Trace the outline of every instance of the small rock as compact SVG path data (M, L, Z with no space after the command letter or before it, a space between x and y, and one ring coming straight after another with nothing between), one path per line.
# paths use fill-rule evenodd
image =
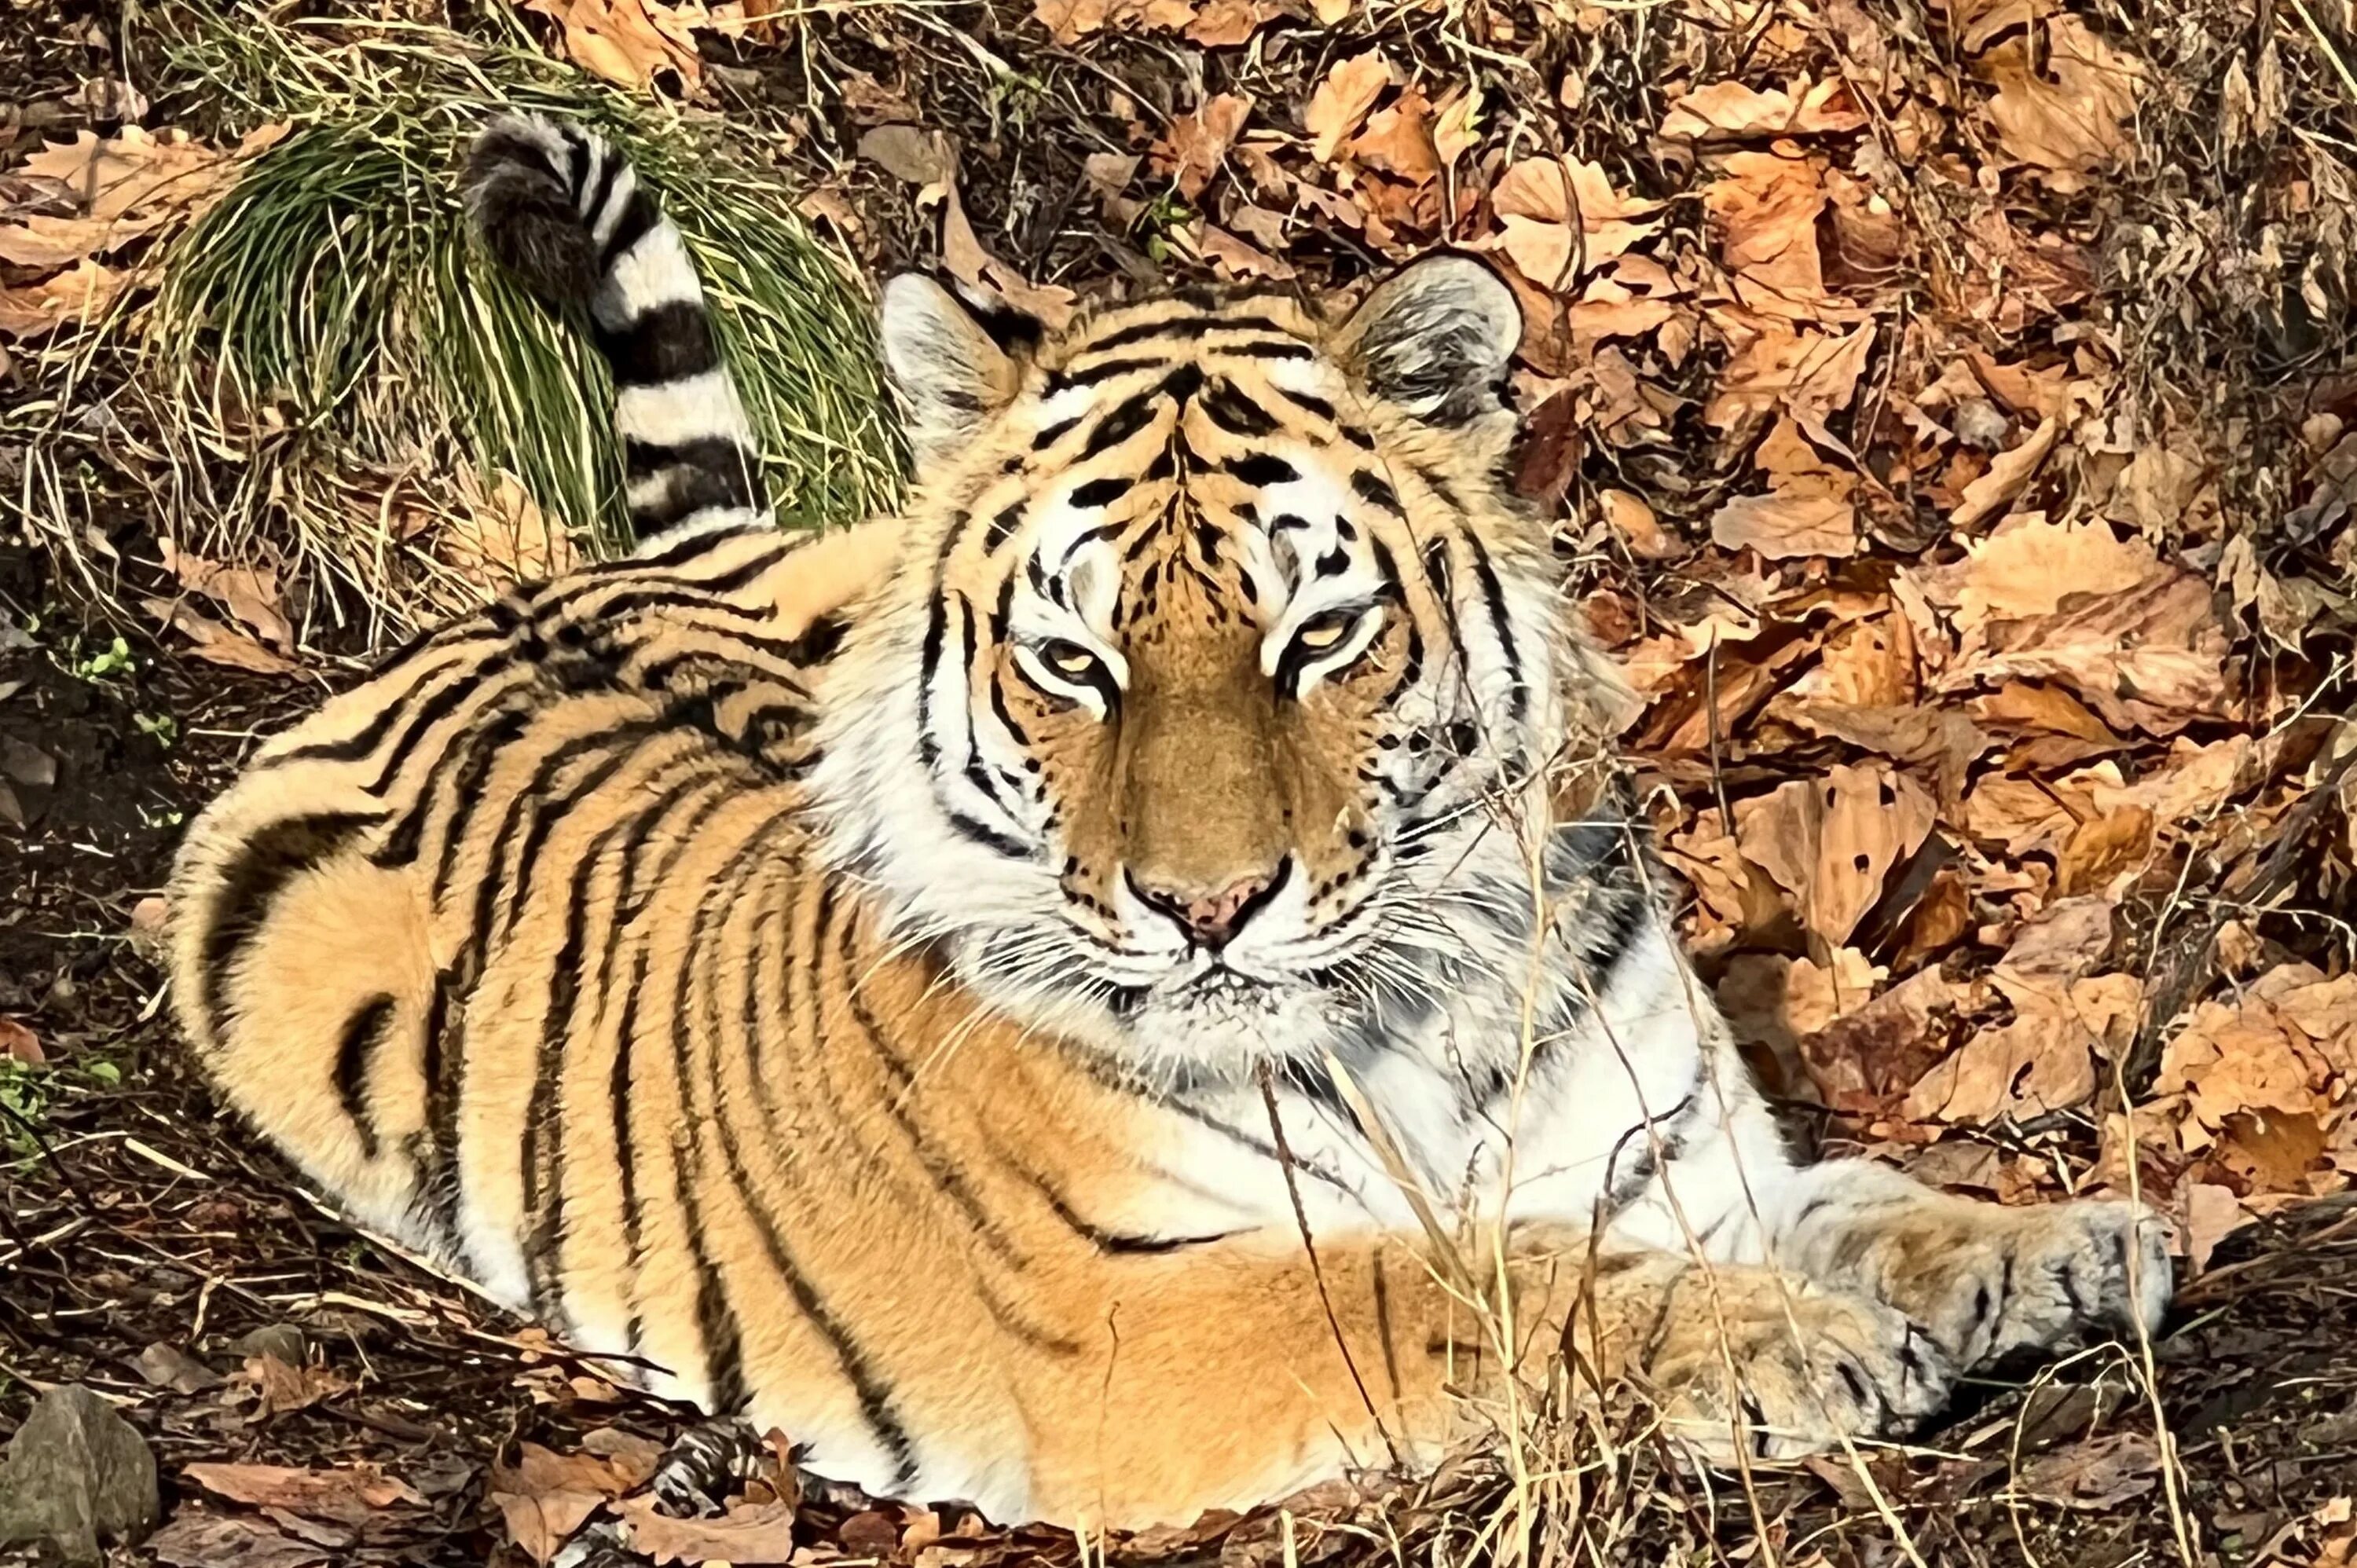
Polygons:
M0 1458L0 1544L37 1542L54 1546L69 1563L102 1563L102 1538L135 1545L154 1529L161 1513L155 1457L142 1435L98 1394L76 1383L53 1388L41 1397Z
M292 1324L274 1324L253 1329L231 1342L230 1348L243 1357L270 1356L292 1368L301 1369L307 1359L307 1339L301 1328Z

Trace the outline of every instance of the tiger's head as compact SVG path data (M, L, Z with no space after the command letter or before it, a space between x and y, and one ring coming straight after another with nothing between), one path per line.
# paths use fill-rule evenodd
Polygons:
M899 277L884 293L883 346L908 413L919 474L893 579L857 621L835 668L820 784L839 859L877 886L907 932L939 944L990 1004L1162 1077L1233 1076L1261 1060L1377 1043L1527 974L1532 905L1529 841L1509 825L1566 738L1566 693L1583 679L1544 523L1512 496L1501 471L1515 428L1501 386L1522 325L1512 292L1479 262L1441 255L1398 272L1340 320L1279 295L1169 299L1090 315L1057 335L974 311L929 278Z

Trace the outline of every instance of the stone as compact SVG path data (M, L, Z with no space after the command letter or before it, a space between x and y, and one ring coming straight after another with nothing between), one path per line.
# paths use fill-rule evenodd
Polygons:
M80 1384L66 1384L46 1391L0 1456L0 1544L42 1543L56 1549L69 1564L102 1564L102 1540L135 1545L153 1530L161 1514L156 1460L144 1437L101 1396Z

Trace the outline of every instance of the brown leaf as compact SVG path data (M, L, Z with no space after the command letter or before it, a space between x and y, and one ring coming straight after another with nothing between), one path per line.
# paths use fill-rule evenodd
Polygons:
M511 1540L537 1563L546 1563L591 1515L607 1502L639 1488L652 1475L662 1453L657 1444L609 1428L601 1428L584 1436L582 1451L563 1455L533 1442L521 1444L515 1465L495 1465L490 1479L489 1496L501 1510Z
M904 182L922 187L952 182L956 173L955 151L948 136L942 132L907 124L880 124L862 134L858 145L859 155Z
M1738 834L1744 854L1800 899L1804 926L1830 949L1840 947L1879 897L1885 877L1895 865L1920 848L1932 825L1934 806L1927 793L1910 779L1878 762L1853 767L1836 764L1821 782L1793 781L1763 797L1737 803Z
M1927 1073L1909 1096L1904 1111L1912 1119L1986 1124L2007 1116L2023 1120L2080 1104L2093 1095L2097 1079L2083 1035L2069 1017L2036 1013L2003 1026L1984 1029L1954 1054Z
M297 672L298 665L252 639L207 618L189 605L155 598L142 599L142 607L165 625L189 637L196 657L221 665L259 674L282 675Z
M1185 29L1186 38L1205 48L1236 47L1247 42L1263 25L1286 13L1282 0L1204 0L1192 22Z
M1037 317L1052 330L1060 328L1071 317L1075 297L1071 291L1056 285L1032 285L1019 272L987 253L974 235L954 184L944 188L942 252L943 263L962 281L999 296L1011 306Z
M2066 191L2083 188L2083 176L2102 166L2127 145L2126 124L2137 111L2145 69L2137 58L2111 48L2083 18L2071 14L2048 17L2041 56L2046 74L2038 71L2029 38L2005 40L1982 58L1982 70L1999 88L1986 108L2007 154L2018 161L2049 171L2050 182Z
M145 1543L145 1551L170 1568L308 1568L329 1561L328 1549L291 1538L271 1523L248 1516L183 1511L176 1516Z
M510 1540L537 1564L549 1563L573 1534L608 1500L595 1492L554 1490L529 1496L493 1489L488 1493L489 1499L500 1509Z
M281 610L280 591L274 568L234 566L210 562L181 552L168 536L158 540L163 565L186 587L214 600L266 642L284 653L294 652L294 631Z
M231 1501L264 1509L276 1509L345 1524L362 1524L375 1512L398 1506L425 1507L426 1499L404 1483L367 1464L322 1471L266 1465L202 1463L186 1466L181 1474L195 1485Z
M1737 497L1725 503L1711 518L1713 542L1728 550L1749 548L1766 559L1819 556L1845 558L1855 553L1859 545L1854 509L1846 499L1795 488L1765 495Z
M486 484L466 469L459 478L467 506L443 521L434 536L435 554L471 582L492 591L562 575L577 564L578 556L568 535L552 524L515 477L501 472Z
M2005 510L2028 486L2056 445L2062 428L2058 416L2049 416L2019 445L1996 456L1986 473L1965 486L1961 499L1948 518L1952 529L1971 529Z
M1825 295L1816 222L1828 199L1817 166L1806 158L1749 151L1734 154L1726 160L1726 176L1704 188L1704 204L1718 241L1721 261L1748 288L1747 303L1796 305L1818 301Z
M1337 63L1315 90L1305 114L1305 125L1312 138L1312 154L1319 163L1333 163L1343 144L1359 130L1384 89L1394 80L1393 68L1380 50L1372 50Z
M1944 691L1997 680L2043 680L2067 684L2113 726L2171 735L2197 718L2227 716L2232 711L2223 659L2228 644L2206 584L2188 574L2167 568L2126 592L2079 596L2053 614L1993 625L1988 631L1989 650L1964 659L1937 683Z
M97 317L132 281L131 276L86 259L70 270L20 287L0 286L0 334L21 339L45 335L68 323L86 323Z
M1605 522L1638 559L1656 562L1676 559L1687 553L1687 545L1663 528L1652 509L1640 497L1624 490L1608 489L1599 492L1598 498Z
M0 1016L0 1058L28 1066L43 1066L47 1058L37 1034L27 1025L16 1019Z
M1722 81L1694 90L1673 104L1660 129L1663 137L1688 140L1756 139L1846 132L1865 126L1867 117L1854 104L1844 83L1835 78L1822 82L1795 84L1795 90L1757 90L1737 81Z
M642 91L651 90L658 75L669 71L691 92L701 80L702 63L688 30L699 22L708 26L713 19L701 5L664 5L659 0L525 0L524 9L554 18L563 27L563 54L587 71L617 84Z
M1661 209L1663 203L1618 195L1599 165L1566 158L1528 158L1510 166L1491 190L1491 209L1501 218L1520 217L1555 224L1568 223L1576 211L1582 228L1597 231L1608 223L1640 219Z
M620 1504L618 1510L628 1523L631 1548L661 1564L721 1563L746 1564L783 1564L793 1561L795 1508L784 1502L740 1503L718 1519L676 1520L661 1514L651 1498L639 1498Z
M234 1380L251 1385L259 1394L259 1402L250 1420L257 1423L273 1416L305 1409L351 1389L350 1380L324 1366L293 1366L272 1354L249 1356Z
M1069 47L1107 27L1178 30L1193 26L1198 16L1192 0L1036 0L1032 16L1051 30L1059 42Z
M1441 166L1430 127L1431 106L1419 85L1410 81L1391 105L1371 116L1363 132L1350 142L1347 153L1355 161L1420 186L1437 177Z
M1156 145L1155 153L1174 173L1180 195L1191 202L1200 197L1242 131L1254 104L1250 96L1224 93L1212 96L1189 112L1173 118L1165 140Z
M2021 1469L2014 1487L2027 1498L2088 1512L2110 1510L2155 1490L2162 1460L2152 1437L2137 1431L2101 1434L2033 1458Z
M1264 253L1235 236L1206 221L1198 221L1181 231L1181 236L1197 253L1215 264L1223 275L1240 278L1263 278L1279 282L1295 277L1295 269L1286 261Z

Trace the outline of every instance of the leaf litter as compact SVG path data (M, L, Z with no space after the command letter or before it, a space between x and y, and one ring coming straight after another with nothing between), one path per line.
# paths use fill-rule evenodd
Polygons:
M1513 392L1540 442L1522 454L1522 488L1554 509L1590 631L1627 662L1642 703L1623 729L1702 974L1786 1099L1813 1109L1823 1141L2016 1203L2134 1186L2175 1224L2197 1283L2229 1241L2357 1178L2357 1014L2344 922L2352 901L2348 703L2357 399L2337 372L2216 353L2222 331L2255 343L2345 308L2349 173L2318 126L2333 81L2294 20L2206 10L2175 36L2052 3L1716 7L1383 16L1290 0L1040 0L1028 22L1001 17L965 44L848 13L793 92L835 93L854 128L840 143L810 115L768 123L874 264L937 259L964 283L1059 318L1107 274L1284 282L1338 294L1436 243L1468 247L1499 264L1526 311ZM109 178L97 136L47 152L38 209L0 214L0 328L35 341L125 287L119 262L176 220L163 186ZM561 1446L519 1445L485 1480L498 1528L534 1562L590 1520L619 1525L650 1554L788 1550L811 1501L747 1496L715 1521L661 1519L589 1430ZM735 113L731 71L794 71L765 43L759 6L536 0L548 48L615 85ZM268 559L173 564L181 593L156 611L223 661L292 671L310 658L276 635ZM565 564L522 494L495 475L436 547L480 592ZM2017 1478L2026 1502L2081 1513L2150 1498L2155 1454L2119 1434L2063 1441ZM2154 170L2223 139L2270 230L2183 205ZM937 1564L968 1560L956 1530L866 1508L830 1519L834 1541ZM282 1361L212 1394L270 1421L304 1419L326 1400ZM1032 70L1082 133L1001 115L1015 91L981 55ZM269 1530L297 1561L316 1547L250 1515L182 1517ZM2323 1507L2267 1529L2336 1540ZM2300 874L2285 888L2269 857L2294 832Z

